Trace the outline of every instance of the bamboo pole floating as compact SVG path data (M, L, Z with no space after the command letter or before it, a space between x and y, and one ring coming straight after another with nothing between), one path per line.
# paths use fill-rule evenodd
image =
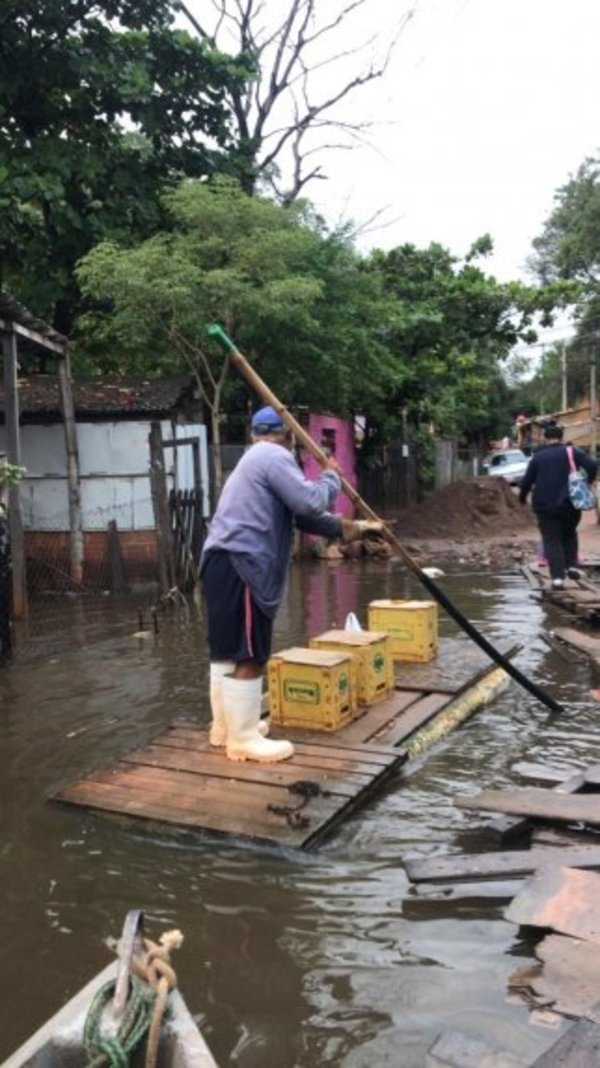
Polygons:
M482 650L523 688L531 694L553 713L561 713L565 711L563 706L528 678L494 647L454 604L448 597L423 570L390 528L344 477L340 475L343 490L364 516L382 524L382 534L393 547L407 567L412 571L428 592ZM223 346L229 354L232 363L246 380L267 403L272 406L299 442L322 464L328 461L327 455L281 402L238 349L219 324L211 324L208 328L209 335Z

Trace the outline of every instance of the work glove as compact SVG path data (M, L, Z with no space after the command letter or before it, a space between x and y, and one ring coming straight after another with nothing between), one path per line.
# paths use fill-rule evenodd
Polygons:
M362 538L367 535L374 534L380 535L382 533L384 524L380 521L370 520L350 520L341 518L341 533L343 542L348 543Z

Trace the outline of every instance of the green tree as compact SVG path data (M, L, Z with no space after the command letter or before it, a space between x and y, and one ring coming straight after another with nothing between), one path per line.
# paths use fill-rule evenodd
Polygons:
M600 330L600 158L590 157L584 161L576 173L555 193L553 210L546 221L542 232L534 242L534 254L531 260L531 267L544 284L553 284L563 303L574 307L579 337L586 341Z
M225 97L248 73L248 66L222 55L172 25L174 0L45 0L33 5L22 0L3 0L0 31L0 282L10 287L62 331L70 331L77 302L74 267L77 260L104 237L126 242L152 233L164 218L158 193L167 182L210 173L228 164L226 152L231 141Z
M405 408L413 421L431 423L443 435L481 438L505 431L510 424L508 388L502 373L502 364L518 339L534 340L535 336L531 326L535 312L544 309L544 301L538 292L516 283L503 285L484 273L474 260L490 251L492 241L486 236L477 241L462 262L437 243L423 250L407 244L388 252L375 251L370 258L370 269L382 275L385 289L394 302L393 313L388 326L388 343L402 369L402 386L386 410L394 418L394 409Z
M213 320L222 322L276 392L291 403L348 413L375 389L386 391L397 382L396 371L381 337L382 297L378 278L365 273L345 234L330 234L306 204L297 202L286 209L263 198L247 196L233 179L217 178L208 183L187 180L165 197L171 227L131 249L105 241L84 258L77 273L84 293L103 307L81 321L82 336L106 353L119 353L116 361L101 364L105 370L158 374L188 368L195 378L198 391L209 411L214 446L220 446L224 393L228 380L229 358L211 348L205 327Z

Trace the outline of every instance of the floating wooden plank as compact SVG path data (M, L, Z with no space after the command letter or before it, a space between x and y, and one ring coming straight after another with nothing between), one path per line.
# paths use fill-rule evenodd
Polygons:
M447 692L426 693L416 690L400 690L371 706L350 725L339 732L272 730L272 737L290 737L296 750L290 760L273 764L228 761L224 753L209 746L206 727L179 720L150 743L124 756L112 768L96 771L57 793L55 800L191 830L223 834L264 844L312 849L332 833L335 828L397 776L408 754L402 743L405 738L414 738L425 726L428 732L424 748L486 702L481 691L468 687L457 696ZM482 683L489 678L493 684L498 670L486 660ZM439 733L430 730L439 718Z
M367 742L377 745L377 736L381 729L387 726L398 717L406 715L406 710L412 707L423 695L418 692L410 692L399 691L373 705L361 715L352 723L335 734L336 738L343 742L344 746L354 744L358 747ZM297 737L314 739L316 732L295 732L288 732L290 737L295 741ZM449 699L446 694L444 698L447 703Z
M520 892L505 911L506 920L520 925L544 927L595 943L600 943L600 875L572 868L554 866L541 869L528 880Z
M385 742L391 745L400 745L419 728L429 721L439 712L449 704L448 693L433 693L422 696L399 717L388 723L378 731L373 740L379 742Z
M548 849L578 849L584 846L600 846L600 836L591 829L586 832L579 830L570 830L565 827L556 828L549 825L539 824L534 827L531 837L532 846Z
M598 1018L598 994L600 990L600 955L596 944L558 934L552 934L546 936L535 948L536 956L544 965L535 976L530 979L531 992L536 1002L551 1006L553 1011L574 1018L589 1018L590 1014Z
M568 647L584 655L596 666L600 666L600 638L596 637L581 630L571 627L561 627L554 630L554 636Z
M293 758L283 763L267 764L229 762L224 754L208 747L206 729L189 725L168 730L152 744L130 754L109 769L95 771L82 780L60 791L55 800L193 829L229 835L258 842L308 849L324 839L336 825L399 772L406 756L401 750L378 746L374 748L334 745L332 741L300 743ZM296 792L308 783L308 797Z
M448 1030L438 1037L429 1051L429 1063L447 1068L523 1068L523 1062L509 1053L495 1050L479 1040L455 1030Z
M573 769L562 769L532 762L520 761L510 767L512 772L522 778L535 782L555 785L561 783L573 774Z
M566 822L582 822L600 826L600 797L596 794L559 794L552 790L531 787L511 790L489 790L475 796L456 799L455 804L461 809L497 812L518 815L540 820Z
M548 1050L535 1060L530 1068L593 1068L600 1063L600 1026L585 1020L580 1020Z
M577 868L593 869L600 868L600 844L567 850L559 849L534 849L422 858L405 858L404 865L409 879L413 882L446 882L467 879L493 879L503 877L515 877L529 875L540 867L552 863Z
M522 571L531 587L541 594L541 596L572 615L594 622L600 617L600 586L585 580L573 580L567 579L564 588L556 591L551 584L550 576L526 566Z
M509 816L502 816L495 819L487 826L486 830L491 833L501 842L506 842L520 838L531 831L532 825L528 819L521 819ZM582 787L581 777L577 771L566 777L553 788L553 792L560 793L577 793Z

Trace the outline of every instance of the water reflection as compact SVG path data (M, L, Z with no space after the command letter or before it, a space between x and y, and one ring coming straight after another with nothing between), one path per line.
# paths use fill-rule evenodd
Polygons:
M538 637L547 617L519 575L453 574L442 580L447 591L495 642L521 642L518 666L565 703L570 715L553 718L514 684L493 704L414 766L400 788L391 789L347 825L315 856L272 856L217 840L180 838L148 832L130 823L46 803L46 794L152 736L179 714L207 719L205 631L201 617L164 617L158 634L136 639L137 619L115 637L16 666L0 675L0 869L5 905L0 921L4 973L12 976L0 1007L0 1056L5 1055L107 961L105 940L119 931L126 909L144 906L152 934L177 925L187 936L176 965L181 987L219 1062L250 1068L311 1068L323 1065L365 1066L382 1063L423 1066L426 1050L441 1030L454 1026L529 1061L557 1037L530 1024L524 1007L506 1002L506 979L515 966L514 956L531 954L495 899L436 904L407 883L401 856L483 845L485 817L453 807L455 796L513 782L511 765L525 759L571 767L598 760L597 705L588 698L589 668L565 662ZM341 624L350 610L365 621L368 601L381 596L423 596L411 578L395 564L373 562L295 564L290 573L289 597L276 623L276 646L304 643L308 636ZM453 623L443 618L442 632L453 633Z

